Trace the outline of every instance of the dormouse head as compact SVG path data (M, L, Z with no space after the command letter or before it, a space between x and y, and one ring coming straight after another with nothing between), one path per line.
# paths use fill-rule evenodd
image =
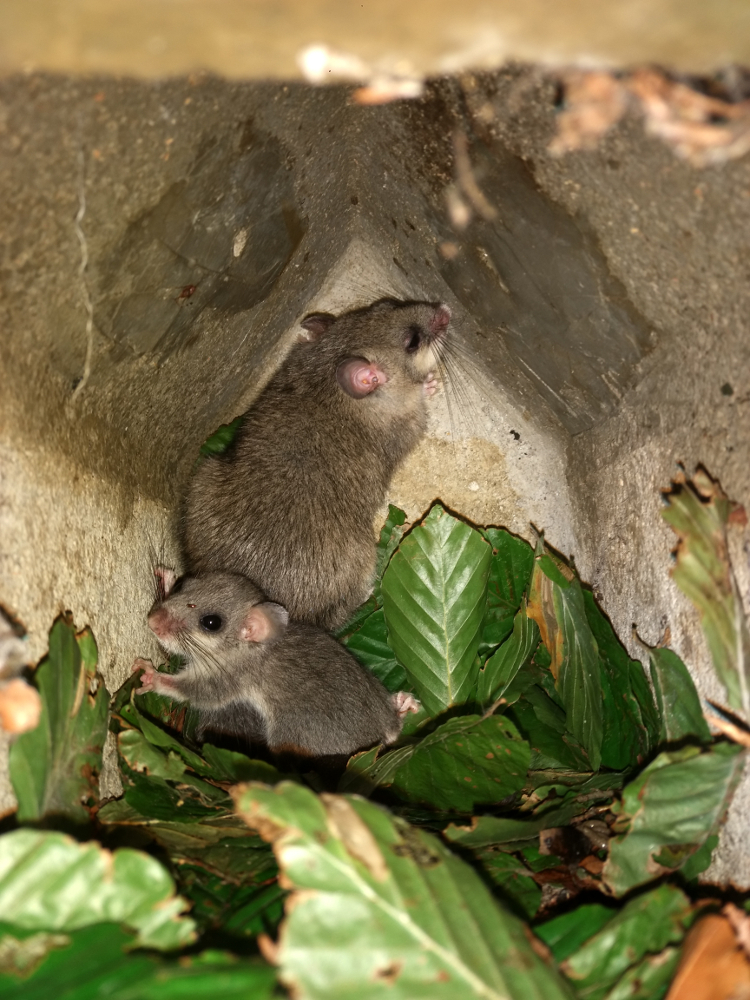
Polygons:
M383 390L387 385L407 387L422 384L428 374L438 368L441 341L445 338L451 315L449 307L443 304L405 303L384 299L367 308L347 313L336 319L328 314L314 313L302 323L312 339L321 339L320 347L332 363L339 388L351 398L361 399Z
M285 632L289 615L282 606L266 600L262 592L246 578L238 574L222 572L209 572L177 579L172 571L159 567L155 572L159 581L160 595L149 614L147 622L165 651L186 656L188 660L200 658L201 652L214 656L220 651L228 653L239 650L246 644L261 644L275 641Z

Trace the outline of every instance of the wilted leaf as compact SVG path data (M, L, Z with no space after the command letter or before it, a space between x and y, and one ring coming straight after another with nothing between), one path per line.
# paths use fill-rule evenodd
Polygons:
M586 751L592 770L598 770L601 762L601 749L603 734L603 707L598 647L588 622L580 583L568 568L556 562L540 540L536 553L527 613L539 626L542 640L551 655L551 669L566 712L568 729Z
M300 1000L341 996L468 1000L473 997L497 1000L515 997L531 1000L552 1000L570 995L558 974L537 956L520 921L499 906L474 870L449 852L437 838L396 819L374 804L355 798L326 797L323 801L302 786L283 783L272 790L258 786L239 787L236 792L237 808L248 823L273 843L279 864L292 891L276 954L282 980ZM348 813L347 830L342 834L338 808ZM344 805L330 811L333 799Z
M673 651L665 648L656 648L649 651L651 676L661 720L659 743L676 743L692 736L702 743L711 743L711 734L701 709L700 700L693 681L684 663Z
M750 720L750 637L740 595L735 582L727 549L726 526L732 506L718 485L700 468L691 483L686 482L664 496L668 505L662 512L664 518L679 537L672 576L677 584L698 610L715 669L720 680L726 686L729 705L745 712L746 718Z
M136 943L141 946L169 950L188 944L194 939L194 921L181 915L186 902L176 895L172 878L159 862L143 852L123 848L110 853L95 843L80 844L61 833L21 829L0 836L0 911L5 921L29 930L66 932L103 922L119 923L137 932Z
M393 556L383 577L382 592L390 645L406 671L411 687L433 717L451 705L464 703L472 694L479 664L475 662L485 608L491 549L480 533L435 505L424 520L406 536Z
M209 951L169 960L156 955L130 951L134 938L111 924L98 924L70 934L65 945L49 949L40 966L30 977L22 979L9 975L0 975L0 993L5 1000L92 1000L99 997L108 1000L214 1000L218 996L223 1000L270 1000L276 981L274 969L257 960L241 959L223 952ZM0 939L1 953L4 939Z
M526 541L501 528L488 527L481 532L492 547L492 557L489 570L486 612L483 624L480 651L494 647L503 642L511 632L515 617L521 605L522 600L529 587L534 561L534 550Z
M96 673L97 653L93 635L87 630L77 635L72 621L62 616L53 624L49 639L49 653L34 672L34 680L42 699L41 720L36 728L18 736L10 750L10 777L18 803L18 818L22 823L50 815L59 815L78 823L86 822L90 816L82 803L95 801L98 796L98 779L106 730L108 695L101 679Z
M694 911L690 900L678 888L666 884L631 900L600 929L565 960L560 968L574 983L580 996L595 1000L610 996L610 991L630 969L639 964L646 955L660 953L669 945L681 941L694 916ZM540 936L545 939L544 928L540 927Z
M617 770L622 770L643 762L657 743L659 735L659 720L651 691L642 664L630 658L615 634L610 623L598 607L591 592L582 591L587 619L599 651L603 697L603 722L602 765Z
M398 795L406 800L428 804L439 809L469 812L477 805L491 805L519 791L524 785L530 757L530 749L513 724L502 716L493 715L487 718L475 716L461 716L451 719L423 738L390 776L387 782Z
M610 841L610 854L604 868L603 879L615 895L622 895L630 889L679 868L718 830L742 771L746 753L734 744L720 743L702 752L698 747L689 746L673 752L662 753L634 780L623 789L621 806L612 806L618 817L614 832L623 834Z
M539 631L536 623L527 617L524 601L515 617L512 634L487 661L479 675L477 694L477 699L481 705L489 705L503 695L519 670L529 662L539 642Z

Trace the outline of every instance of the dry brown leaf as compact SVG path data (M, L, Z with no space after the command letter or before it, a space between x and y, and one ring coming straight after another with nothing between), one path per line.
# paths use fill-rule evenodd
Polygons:
M563 75L562 82L565 89L566 107L557 118L557 132L549 147L549 151L555 155L582 148L594 148L607 130L619 121L627 107L627 92L620 82L607 72L572 70Z
M738 945L737 937L731 923L724 915L710 914L697 922L687 935L680 963L666 1000L748 1000L750 996L750 963Z
M565 92L566 107L558 117L556 134L548 149L556 156L574 149L594 147L607 130L621 118L630 103L634 100L644 115L647 131L668 143L678 155L698 167L721 163L741 156L750 150L750 101L731 103L702 93L682 83L671 80L657 69L642 69L619 79L604 71L569 70L560 76Z
M750 733L735 724L712 713L704 712L704 716L707 722L717 728L721 733L740 745L750 749Z

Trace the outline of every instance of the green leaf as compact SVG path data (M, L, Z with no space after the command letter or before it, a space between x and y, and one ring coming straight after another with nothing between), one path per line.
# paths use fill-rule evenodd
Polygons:
M691 901L677 888L665 883L651 892L632 899L597 932L562 963L562 970L575 983L578 994L588 1000L600 1000L628 971L648 954L659 953L668 945L681 941L694 915Z
M338 791L353 793L369 796L378 785L388 783L399 766L413 754L416 748L416 744L409 744L383 753L380 746L355 754L347 764L346 770L339 783Z
M687 668L677 654L667 648L656 648L649 651L651 677L655 692L661 721L659 744L676 743L691 737L705 744L710 743L712 738L701 709L700 701L696 688Z
M241 415L229 423L220 426L204 443L200 449L200 455L206 457L224 454L232 444L244 420L244 415Z
M274 990L276 977L273 969L257 960L240 959L223 952L211 951L169 960L156 955L129 951L133 944L132 937L113 924L98 924L70 934L42 956L40 966L27 978L0 974L0 994L7 1000L90 1000L97 997L109 1000L213 1000L217 996L225 1000L270 1000ZM5 952L10 934L6 934L0 941L0 951Z
M477 691L477 699L481 705L489 705L502 696L520 669L530 661L539 642L539 631L536 623L527 617L525 604L522 600L521 606L515 617L512 634L487 661L479 675Z
M275 933L283 914L283 903L286 893L278 884L276 860L272 858L272 866L268 879L262 882L258 879L250 881L241 880L239 884L209 870L203 865L181 864L177 867L181 892L192 902L191 916L198 921L201 931L216 930L222 933L246 937L255 936L261 933ZM240 851L233 851L236 857Z
M552 1000L571 996L558 974L538 957L529 942L524 924L498 904L473 868L451 854L437 838L392 817L384 809L361 799L329 795L318 796L301 786L284 783L272 789L249 785L236 791L237 807L247 822L273 843L279 864L292 891L277 953L281 981L301 1000L329 1000L333 996L388 997L394 1000L453 1000L522 998L526 1000Z
M40 722L36 728L17 737L10 749L10 777L18 803L18 819L22 822L34 821L49 815L62 816L77 823L88 822L89 815L83 803L98 800L98 779L106 730L108 695L100 676L96 672L97 652L93 637L88 629L76 636L73 621L61 616L53 625L49 639L49 653L34 672L34 682L41 695L42 707Z
M4 920L29 930L66 932L103 922L115 922L137 932L136 943L141 946L169 950L186 945L194 939L194 921L180 915L186 902L174 893L174 881L159 862L143 852L123 848L110 853L95 843L80 844L61 833L21 829L0 836L0 911Z
M499 844L519 844L525 841L536 840L540 831L546 828L564 826L590 809L593 804L613 798L614 791L622 785L623 776L615 773L577 775L560 773L557 784L548 786L548 791L553 793L548 801L540 800L528 818L487 816L475 816L469 826L450 824L443 832L443 836L450 841L472 850ZM546 788L542 787L538 791L544 796ZM564 780L571 781L567 789Z
M501 891L503 895L513 902L527 918L532 918L538 910L542 895L541 889L534 880L532 874L524 863L514 855L493 847L477 853L475 858L484 872Z
M679 537L672 576L678 586L698 610L716 673L726 687L729 704L750 718L750 633L728 555L726 529L732 506L718 484L710 478L704 470L698 468L692 481L677 486L665 496L667 506L662 512L663 517Z
M631 659L617 637L610 623L596 604L593 595L587 591L582 591L586 616L597 645L600 657L603 699L603 720L602 765L619 771L643 763L658 742L659 720L650 687L641 662Z
M603 703L598 647L588 622L580 583L570 569L554 559L540 540L537 551L528 604L528 614L539 626L542 640L551 655L551 669L566 712L568 729L586 751L593 771L598 769L601 762L601 748L603 736Z
M662 1000L666 996L681 959L681 947L669 946L656 954L648 955L639 963L631 967L606 995L606 1000Z
M531 768L535 770L544 769L557 769L578 772L589 770L590 765L582 749L566 732L566 716L538 685L531 685L518 700L506 712L506 716L514 721L523 736L529 743L532 749Z
M381 583L383 575L392 556L398 547L405 532L406 515L404 511L393 504L389 504L388 514L380 533L376 548L376 568L373 595L379 607L382 607Z
M600 931L604 926L610 922L617 912L612 906L599 903L591 903L578 906L535 926L534 930L537 935L550 949L556 961L560 963L578 951L582 945Z
M469 812L477 805L491 805L521 790L525 782L531 751L511 722L502 716L460 716L449 720L421 740L391 775L388 782L399 797L440 809Z
M406 529L405 522L406 518L405 511L389 503L388 514L376 544L376 566L372 595L355 611L347 622L335 632L336 637L348 646L347 638L361 628L372 614L382 608L382 600L381 583L383 574ZM394 658L389 647L387 655L383 653L382 658Z
M352 654L379 679L390 692L410 689L405 670L397 660L388 642L388 631L382 607L372 613L353 631L342 637L341 641Z
M466 702L474 689L478 667L476 658L485 606L491 549L479 532L448 514L441 506L435 505L424 520L405 537L390 562L383 578L382 589L390 645L406 672L412 687L430 715L435 716L449 706Z
M490 527L481 532L493 549L488 581L487 604L482 633L482 647L491 648L503 642L511 632L515 617L521 605L522 600L529 587L534 561L534 550L526 541L513 535L505 529Z
M717 832L742 772L745 753L738 745L727 743L719 743L706 751L692 745L673 752L662 752L638 777L623 788L621 805L612 808L618 815L614 832L623 834L610 841L610 853L603 872L604 881L615 895L621 895L633 888L679 868Z

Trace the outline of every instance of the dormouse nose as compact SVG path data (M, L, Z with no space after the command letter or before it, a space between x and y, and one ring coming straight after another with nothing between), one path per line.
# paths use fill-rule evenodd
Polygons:
M148 624L152 631L159 637L167 637L173 629L175 625L168 611L163 606L148 614Z

